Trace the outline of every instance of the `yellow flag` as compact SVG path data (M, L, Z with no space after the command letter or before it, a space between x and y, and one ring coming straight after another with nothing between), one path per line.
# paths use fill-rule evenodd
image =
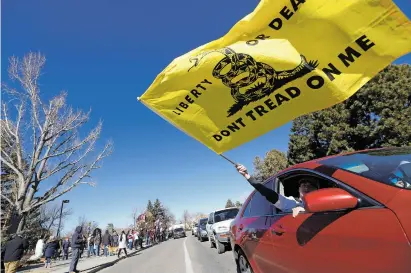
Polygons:
M223 37L191 51L177 58L159 74L153 83L140 99L148 107L183 131L219 154L236 147L292 120L302 115L329 107L345 100L351 96L377 73L397 58L411 52L411 23L395 4L389 0L262 0L254 11L240 21Z

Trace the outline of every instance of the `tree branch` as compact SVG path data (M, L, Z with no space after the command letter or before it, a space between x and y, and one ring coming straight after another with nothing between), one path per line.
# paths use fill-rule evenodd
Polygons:
M2 194L1 193L1 198L5 200L10 204L13 205L13 202L6 196Z

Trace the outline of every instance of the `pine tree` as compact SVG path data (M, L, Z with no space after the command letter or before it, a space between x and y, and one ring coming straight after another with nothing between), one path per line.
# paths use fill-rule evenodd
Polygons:
M349 151L384 147L389 146L411 146L411 140L411 65L406 64L402 65L391 65L387 67L366 84L355 94L344 102L323 110L300 117L293 121L288 150L288 159L290 164L294 164L317 158Z
M226 203L225 208L228 208L235 207L235 204L230 200L232 199L228 199Z
M254 159L254 165L255 171L253 175L256 179L260 181L264 181L270 177L274 175L288 166L287 157L284 153L274 149L266 153L265 157L262 160L259 156Z

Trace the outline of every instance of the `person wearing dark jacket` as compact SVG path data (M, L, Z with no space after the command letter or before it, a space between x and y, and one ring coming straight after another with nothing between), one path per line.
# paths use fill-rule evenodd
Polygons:
M16 235L15 237L7 242L2 250L2 254L3 260L5 267L5 273L15 273L19 267L19 263L23 255L24 251L28 247L28 243L26 239L19 235Z
M94 248L96 256L100 256L100 252L101 238L102 240L101 235L101 230L98 228L97 227L94 231L93 235L94 239Z
M109 253L108 249L111 244L111 237L108 230L106 230L104 235L103 236L102 240L104 247L104 255L107 257Z
M72 259L70 264L69 271L70 273L75 272L77 272L77 267L78 261L80 257L80 251L83 247L84 243L84 241L82 233L82 226L77 226L79 227L76 227L75 231L72 236L72 244L71 242L72 248Z
M62 246L63 250L63 258L64 260L68 260L68 255L70 244L69 238L67 236L63 242Z
M45 264L45 268L50 268L51 266L51 259L59 248L59 242L54 236L50 236L50 237L45 247L45 254L44 254L46 259Z

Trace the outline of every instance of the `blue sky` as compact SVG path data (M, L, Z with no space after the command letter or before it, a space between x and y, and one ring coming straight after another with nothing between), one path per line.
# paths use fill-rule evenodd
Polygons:
M258 2L254 0L213 0L201 1L183 0L167 1L95 0L81 1L77 0L65 1L40 0L32 1L2 0L2 49L1 72L2 80L6 80L7 58L12 55L22 56L29 51L39 51L46 55L47 61L41 83L43 95L49 97L64 89L69 92L68 103L77 108L92 109L91 124L96 124L100 118L104 123L101 144L110 139L114 140L115 152L103 163L103 168L94 173L94 179L98 183L97 187L80 186L66 196L74 213L65 223L65 231L73 229L82 215L99 223L103 228L110 222L119 227L130 225L132 208L144 209L149 199L159 198L179 219L186 208L191 212L208 212L213 209L223 207L228 197L234 200L244 199L252 188L238 175L232 166L201 144L185 135L136 101L136 97L142 94L161 70L175 58L194 48L224 35L236 22L254 9ZM288 124L225 154L231 158L252 168L253 158L257 155L262 156L270 149L287 150L290 126ZM402 10L411 18L411 3L407 0L395 0ZM411 56L407 55L396 63L411 63Z

